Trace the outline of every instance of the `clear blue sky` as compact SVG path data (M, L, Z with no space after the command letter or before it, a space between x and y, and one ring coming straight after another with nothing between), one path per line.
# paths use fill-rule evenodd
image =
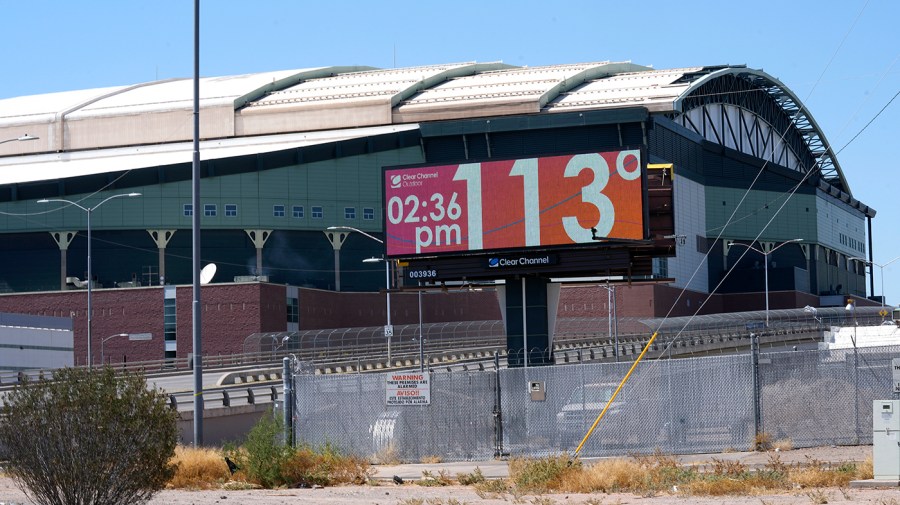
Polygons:
M469 61L497 61L528 66L613 60L665 68L722 64L745 64L779 78L803 100L835 149L843 147L900 89L900 2L893 0L849 0L728 2L722 1L646 1L640 2L569 0L563 2L459 0L441 2L254 0L207 0L201 4L201 75L212 76L335 65L364 65L386 68ZM0 46L4 48L0 98L192 76L193 8L192 0L84 0L10 1L3 1ZM838 157L855 197L879 211L874 223L874 261L882 264L900 256L900 170L891 153L900 140L900 97ZM900 303L900 260L884 269L888 302ZM880 294L880 269L876 268L875 294Z

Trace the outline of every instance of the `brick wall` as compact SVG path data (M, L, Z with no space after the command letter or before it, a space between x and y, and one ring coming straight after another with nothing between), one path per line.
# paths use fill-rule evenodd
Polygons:
M114 361L121 361L125 356L130 361L137 361L162 358L163 296L161 287L97 290L92 293L93 316L92 321L92 350L95 364L100 362L102 348L108 356L115 355ZM73 318L75 365L87 364L87 292L83 290L73 291L47 292L0 295L0 311L27 314ZM102 344L104 339L118 333L153 333L153 340L132 342L124 337L115 337Z
M386 324L386 296L382 293L353 293L308 289L300 289L300 329L304 330L343 327L355 327L380 326ZM431 292L423 294L422 301L423 323L458 321L498 320L502 317L496 292L487 290L470 292L449 291L445 293L439 292ZM408 324L417 324L419 320L418 296L415 292L391 293L391 323L395 325Z
M150 287L115 289L98 289L93 292L93 352L95 364L100 362L102 347L108 362L159 360L164 358L163 321L163 287ZM233 354L243 352L243 341L252 333L286 331L286 293L283 285L252 283L224 283L204 286L201 294L203 355ZM386 324L385 294L336 292L312 289L299 289L301 330L348 327L379 326ZM75 336L75 364L85 364L87 353L87 294L85 290L0 295L0 312L66 317L72 317ZM680 289L663 285L636 284L616 286L618 318L664 317L674 305L671 316L693 315L707 295L687 291L676 304ZM486 290L471 292L450 291L423 294L423 323L458 321L499 320L502 315L495 291ZM607 291L599 285L562 286L558 317L607 317ZM182 358L192 353L192 286L177 286L177 357ZM762 293L714 296L701 310L700 314L763 309L765 300ZM391 293L392 325L416 324L419 318L418 297L415 292ZM819 304L817 297L794 292L770 292L771 309ZM152 341L130 341L124 337L115 337L102 344L103 339L120 333L153 333Z
M102 349L108 362L159 360L164 358L163 321L163 287L143 287L122 289L97 289L92 292L93 315L92 324L94 363L100 363ZM203 352L207 355L240 353L245 337L260 331L286 331L285 286L249 283L244 284L216 284L204 286L201 292ZM75 336L75 364L85 364L87 353L87 294L85 290L0 295L0 312L72 317ZM191 286L178 286L176 290L177 330L177 357L185 357L192 352L192 309L193 299ZM152 341L130 341L124 337L115 337L102 344L103 339L119 333L153 333Z

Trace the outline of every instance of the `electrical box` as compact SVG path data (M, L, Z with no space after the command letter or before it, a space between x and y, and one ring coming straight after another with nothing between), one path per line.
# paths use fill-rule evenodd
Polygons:
M873 471L875 480L881 480L900 481L900 400L873 400Z
M545 401L546 397L545 390L545 386L544 382L540 381L529 381L529 389L530 397L532 401Z

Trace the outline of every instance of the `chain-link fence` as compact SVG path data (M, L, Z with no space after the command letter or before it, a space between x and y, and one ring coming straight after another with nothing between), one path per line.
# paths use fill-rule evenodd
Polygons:
M430 406L386 406L386 374L360 374L337 376L295 375L295 440L319 446L327 441L345 452L385 459L399 458L406 461L418 461L427 456L438 455L445 460L469 460L488 459L494 455L494 425L492 419L495 401L495 376L490 373L430 373Z
M871 444L872 400L891 397L891 360L900 346L852 349L761 353L755 361L752 354L676 359L653 359L639 364L582 450L584 456L603 456L662 451L679 454L751 449L758 430L775 439L790 439L794 446ZM424 406L386 406L386 374L361 374L337 376L295 374L295 440L317 445L329 441L350 454L415 461L434 454L448 461L488 459L496 455L536 456L575 450L633 363L623 362L456 372L430 372L431 405Z

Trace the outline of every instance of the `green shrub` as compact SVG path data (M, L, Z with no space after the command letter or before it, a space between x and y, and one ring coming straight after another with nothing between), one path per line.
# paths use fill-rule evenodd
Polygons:
M367 482L372 470L368 461L358 457L344 455L330 443L326 442L323 446L316 449L306 446L302 446L294 450L290 456L282 465L281 472L285 484L293 486L302 485L310 486L315 485L324 486L342 484L363 484Z
M240 469L234 478L242 478L260 486L267 488L282 486L300 486L348 484L362 484L367 482L371 469L368 462L358 457L342 455L336 447L329 443L317 448L302 445L296 449L282 444L282 421L269 412L263 416L249 433L241 448L225 447L225 455L233 459Z
M7 395L4 412L6 419L0 426L0 446L4 447L4 457L8 462L5 470L35 502L50 505L116 505L145 503L175 474L171 463L177 439L177 413L168 406L165 395L157 389L148 390L144 377L136 373L117 376L112 369L68 369L55 370L53 380L26 381Z
M293 450L282 443L281 438L283 431L281 419L273 415L272 411L267 411L250 431L243 445L240 450L227 446L225 450L226 455L235 461L246 479L265 488L269 488L284 484L285 480L282 475L282 467L291 457Z

